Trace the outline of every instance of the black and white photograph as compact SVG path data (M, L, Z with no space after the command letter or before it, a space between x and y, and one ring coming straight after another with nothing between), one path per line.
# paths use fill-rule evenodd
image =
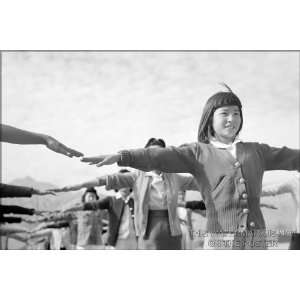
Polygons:
M0 262L0 300L108 299L137 300L168 299L172 300L217 299L299 299L299 254L300 244L300 152L300 83L299 6L297 1L176 0L172 1L105 0L65 1L1 0L0 19Z
M300 250L299 146L299 51L179 51L1 51L1 58L1 207L0 218L1 250L261 250Z

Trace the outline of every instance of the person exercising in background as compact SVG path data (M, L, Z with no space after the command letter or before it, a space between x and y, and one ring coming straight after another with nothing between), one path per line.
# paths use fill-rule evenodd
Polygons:
M125 187L115 191L117 193L112 196L107 196L99 200L89 202L69 209L65 212L85 211L89 210L93 211L102 210L108 210L109 223L108 230L107 245L111 247L111 249L124 250L133 250L137 249L137 242L134 224L134 200L130 196L132 190ZM124 169L120 170L121 175L122 174L129 172L128 170Z
M289 250L300 250L300 195L299 182L300 180L299 173L296 173L295 176L288 180L279 183L267 185L263 187L262 196L275 196L287 193L291 195L296 208L296 232L293 232L291 238L290 244L289 246Z
M102 211L80 211L76 212L77 220L76 219L77 227L77 249L99 249L102 245L104 250L104 244L102 238ZM86 189L82 197L82 204L93 202L100 199L95 188L91 187Z

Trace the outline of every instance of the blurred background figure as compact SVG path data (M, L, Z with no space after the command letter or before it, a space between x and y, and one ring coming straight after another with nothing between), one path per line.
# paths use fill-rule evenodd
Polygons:
M83 155L82 153L68 147L58 141L52 137L48 135L23 130L12 126L1 124L0 131L0 141L3 142L15 144L28 145L40 144L45 146L52 151L71 157L75 156L79 157ZM41 191L37 189L20 186L10 185L0 183L0 198L9 197L30 197L33 195L45 195L54 194L53 192L45 191ZM8 217L4 217L4 214L13 213L22 214L30 212L28 209L17 206L7 206L1 205L1 198L0 200L0 216L1 220L0 224L6 222L14 223L19 223L22 221L20 218ZM2 249L2 239L0 236L0 249ZM5 243L8 244L8 238ZM2 232L6 229L2 228Z
M126 187L115 190L116 194L113 196L109 196L105 197L100 200L93 200L86 202L81 205L67 210L68 212L83 211L90 211L107 210L108 214L108 224L107 241L108 249L129 250L137 249L137 243L134 222L134 199L130 197L132 190ZM72 190L76 186L69 186L68 188L58 189L54 189L57 191L65 191L69 189ZM119 174L129 173L128 169L120 169ZM78 188L91 185L88 181L86 184L82 184L76 187Z
M102 211L76 211L77 221L77 239L76 243L77 249L104 249L104 244L102 238ZM82 204L87 204L100 199L95 188L92 187L87 189L82 196Z
M292 233L289 248L291 250L300 250L300 195L299 182L300 180L299 173L295 173L295 174L292 178L285 181L284 180L280 183L271 184L263 186L262 196L275 196L283 194L290 194L294 203L296 213L295 228L295 232Z

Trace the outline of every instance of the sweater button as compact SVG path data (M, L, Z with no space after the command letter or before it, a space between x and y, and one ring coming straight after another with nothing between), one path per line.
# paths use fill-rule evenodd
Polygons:
M234 163L234 165L237 169L238 168L241 166L240 161L239 163L238 161Z
M248 194L247 193L243 193L242 195L242 199L248 199Z
M241 184L245 183L245 179L244 178L240 178L239 181Z
M250 225L249 223L250 227L255 227L255 222L251 221L253 222L250 222Z

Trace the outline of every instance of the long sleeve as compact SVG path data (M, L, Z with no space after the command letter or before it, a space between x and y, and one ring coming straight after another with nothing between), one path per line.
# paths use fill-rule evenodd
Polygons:
M264 169L267 170L293 170L300 171L300 150L292 149L285 147L279 148L271 147L265 144L258 144L263 157L264 163Z
M126 173L118 173L110 175L107 175L106 180L106 189L108 190L112 189L129 188L133 188L134 185L137 177L137 174L134 172L130 172Z
M0 224L3 223L20 223L22 222L22 218L18 217L6 217L2 215L0 215Z
M185 204L185 208L195 210L206 210L206 207L204 201L187 201Z
M198 143L189 144L183 145L179 147L175 147L171 146L166 148L152 147L140 149L125 151L121 151L121 157L118 163L121 166L128 166L145 171L158 170L168 173L193 173L195 169L195 165L200 162L198 160L200 152L200 148Z
M1 198L8 197L31 197L33 192L33 188L25 187L21 186L9 185L1 183L0 186L0 196Z
M18 214L33 215L35 211L35 210L31 208L27 208L19 206L13 205L0 205L0 213L3 214Z
M39 219L39 222L47 222L54 221L52 222L59 221L70 221L76 219L76 215L71 212L66 211L66 212L59 213L54 215L52 215Z
M60 221L56 223L52 223L45 225L44 229L45 228L60 228L69 227L70 225L71 224L67 221Z

